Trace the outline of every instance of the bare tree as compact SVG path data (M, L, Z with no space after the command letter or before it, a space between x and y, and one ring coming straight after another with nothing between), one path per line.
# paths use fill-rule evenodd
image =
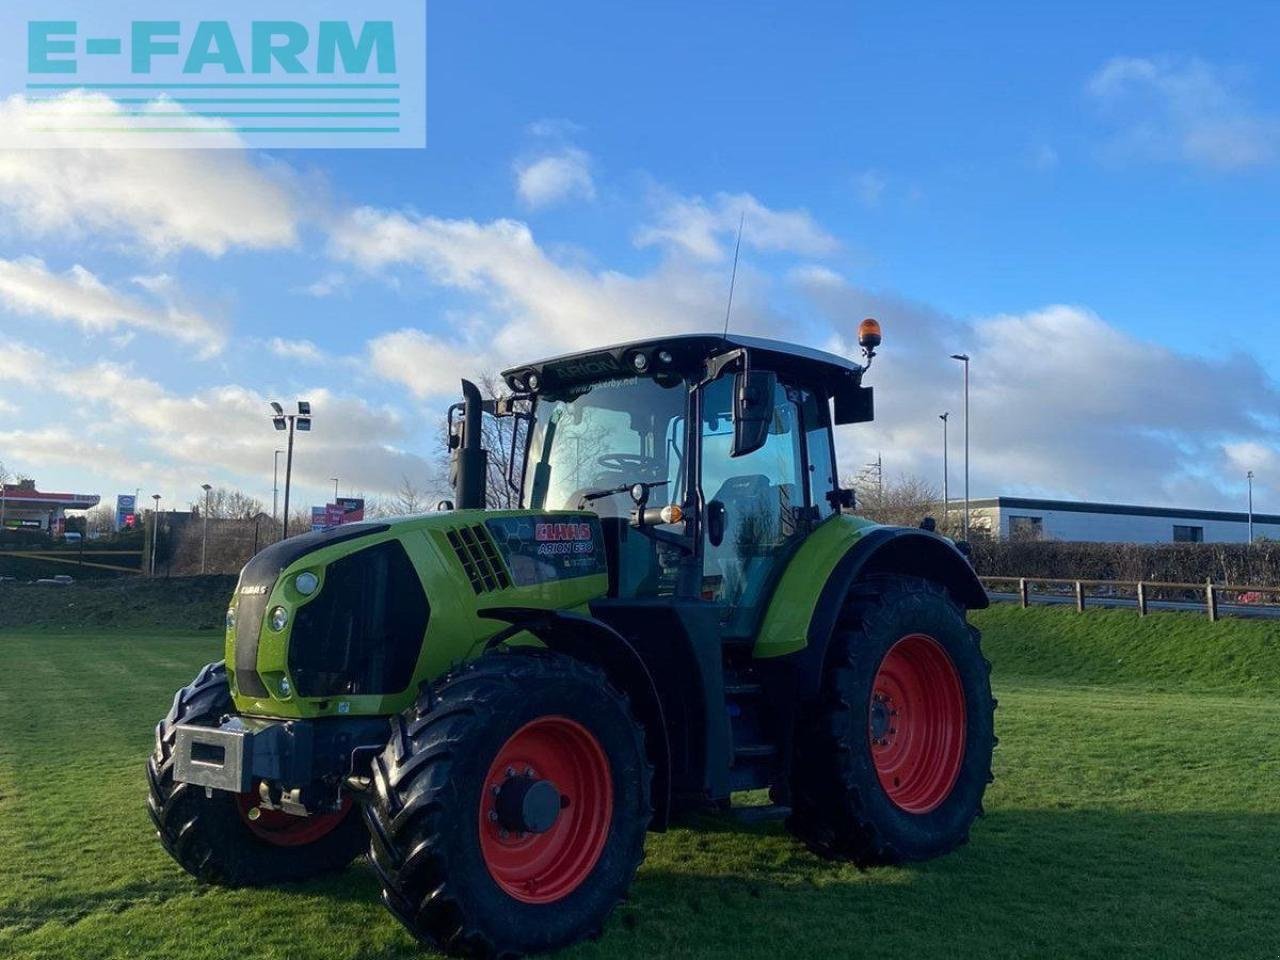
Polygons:
M115 511L109 504L101 504L86 512L85 517L86 535L90 537L110 536L115 530Z
M403 474L397 491L385 502L380 505L384 515L393 516L400 516L421 513L426 509L425 500L422 490L410 476Z
M210 491L207 500L210 519L250 519L265 512L263 502L257 498L237 489L219 487ZM204 509L206 500L202 498L195 505L198 512Z
M513 509L518 507L520 474L524 452L517 446L527 440L527 421L521 421L514 417L502 417L484 416L483 421L484 446L489 452L486 482L486 506L491 509ZM510 397L510 392L501 377L487 371L480 378L483 394L496 400ZM514 454L517 460L513 470L510 461L513 454L513 441L517 444Z
M846 480L845 485L854 487L857 494L857 513L879 523L916 527L925 517L933 517L941 529L943 525L943 505L940 493L932 483L914 475L904 474L897 477L886 479L883 483Z
M4 529L3 525L5 506L5 488L13 478L3 462L4 461L0 461L0 533Z
M527 440L527 423L514 417L497 417L486 414L482 419L482 445L488 452L486 476L486 506L490 509L510 509L518 506L519 495L520 469L523 464L523 445ZM451 458L447 425L442 422L439 434L439 441L429 459L435 475L429 481L429 492L422 498L430 504L442 499L454 499L449 483ZM487 398L504 399L511 395L502 378L487 371L477 378L482 395ZM513 438L516 444L517 463L514 470L510 470Z

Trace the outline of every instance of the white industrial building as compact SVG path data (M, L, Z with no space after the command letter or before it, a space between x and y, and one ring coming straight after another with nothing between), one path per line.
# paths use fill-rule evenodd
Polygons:
M970 501L971 527L1001 539L1144 543L1201 542L1224 543L1244 543L1248 541L1248 513L1206 510L1010 497ZM1280 515L1254 513L1253 518L1254 538L1280 539ZM952 513L963 509L963 504L952 501Z

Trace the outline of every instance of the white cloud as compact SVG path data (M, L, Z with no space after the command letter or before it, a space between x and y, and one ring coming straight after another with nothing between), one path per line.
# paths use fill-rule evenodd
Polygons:
M416 329L403 329L374 338L368 345L371 364L375 373L390 381L404 384L418 397L439 396L458 392L461 377L477 378L483 370L476 362L477 358L474 352L451 345L439 338Z
M14 403L0 396L0 414L10 415L19 413L19 407Z
M688 255L698 260L712 262L724 259L742 223L742 240L744 247L761 251L817 256L835 252L839 243L804 210L777 210L767 207L750 194L731 194L718 192L710 201L698 196L688 197L665 193L659 195L656 222L642 226L634 236L638 246L657 246L670 252Z
M11 338L7 338L4 347L0 351L0 381L6 381L29 386L43 381L43 365L46 361L44 354Z
M573 147L564 147L556 152L517 162L515 168L517 193L523 203L531 209L541 209L573 199L593 200L596 194L589 155L583 150Z
M1107 150L1115 157L1180 161L1223 172L1237 171L1269 164L1275 160L1280 142L1280 118L1254 109L1237 94L1219 69L1200 59L1114 57L1093 75L1086 88L1117 126Z
M1239 440L1224 444L1222 449L1223 459L1222 469L1234 476L1241 487L1246 485L1246 474L1251 471L1255 474L1255 489L1267 488L1273 491L1280 491L1280 445L1270 445L1254 440Z
M537 243L526 224L504 219L488 223L414 216L365 207L335 226L330 238L333 256L375 273L397 267L417 268L436 284L478 297L490 311L486 319L454 333L454 344L468 361L451 372L447 393L456 392L456 376L461 371L495 370L510 362L642 335L718 329L724 318L725 278L720 269L708 274L676 262L665 262L652 272L637 276L557 262ZM739 271L734 320L735 329L744 330L761 325L755 275L745 269ZM407 372L399 379L419 391L435 389L422 384L436 382ZM423 348L434 357L440 342L434 339ZM433 360L425 369L438 370Z
M304 363L317 364L325 362L328 358L324 351L313 342L307 339L289 340L279 337L273 337L267 343L268 349L277 356L287 359L299 361Z
M345 275L339 272L330 272L311 283L293 291L317 298L325 298L346 289L348 281Z
M886 178L876 170L867 170L862 172L855 177L855 189L860 202L869 207L875 207L880 204L888 184Z
M14 430L0 431L0 447L15 453L14 463L21 461L24 470L29 471L52 465L71 467L81 471L90 463L95 478L126 479L131 482L143 474L152 475L158 470L154 462L137 460L132 454L116 445L87 440L82 434L63 427L52 427L33 430ZM190 485L194 489L198 481L193 480Z
M1269 419L1280 400L1280 390L1257 363L1244 355L1211 360L1187 355L1125 333L1083 307L1057 305L1022 314L987 317L968 324L917 303L835 282L831 275L794 275L793 279L838 331L826 347L855 357L854 329L864 315L884 321L885 343L867 379L877 389L875 423L841 429L840 448L845 471L851 474L881 451L888 471L918 474L941 484L941 429L937 418L945 409L952 413L952 493L958 492L962 414L961 367L948 356L960 350L972 354L972 495L1033 494L1212 507L1237 483L1238 467L1220 468L1224 447L1250 436L1261 451L1280 451L1280 433Z
M0 102L0 207L25 234L65 238L96 234L141 246L152 254L168 254L188 247L216 257L233 248L263 249L291 246L296 242L300 213L291 175L283 165L252 160L243 150L92 149L60 145L58 136L26 132L29 127L47 122L47 116L19 95ZM118 111L111 98L82 93L68 96L63 107L68 110ZM29 149L36 145L57 149Z
M48 390L80 405L102 411L108 422L129 425L128 437L99 460L76 439L57 431L24 435L27 445L13 444L25 463L74 463L96 476L148 478L170 490L198 487L198 482L217 480L260 490L269 479L276 438L267 415L266 398L258 391L234 383L180 394L133 372L129 367L105 362L76 367L18 342L9 346L36 370ZM407 423L398 411L322 387L298 392L311 400L315 427L299 447L294 462L295 483L321 490L331 476L340 476L351 489L390 493L396 489L403 475L421 478L433 475L433 465L408 447L429 447L435 440L434 432ZM29 382L23 367L0 362L0 381Z
M148 330L179 341L199 346L206 355L219 351L226 340L223 331L199 313L182 305L180 293L172 278L166 275L134 278L135 283L152 295L153 303L147 303L109 286L93 273L78 264L61 274L54 273L40 260L28 257L15 260L0 259L0 304L16 313L74 323L90 333L111 332L123 326Z

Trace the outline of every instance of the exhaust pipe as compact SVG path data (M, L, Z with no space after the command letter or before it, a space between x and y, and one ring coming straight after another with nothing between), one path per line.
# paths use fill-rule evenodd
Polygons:
M456 460L456 479L455 492L458 509L484 509L486 505L486 490L488 453L482 446L482 426L483 404L481 393L474 383L464 379L461 382L464 401L461 438L451 438Z

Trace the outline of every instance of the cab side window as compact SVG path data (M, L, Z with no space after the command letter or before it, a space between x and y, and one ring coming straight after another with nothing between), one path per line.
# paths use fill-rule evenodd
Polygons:
M724 516L723 537L717 544L708 538L704 544L703 597L723 603L747 617L760 602L774 567L798 532L797 517L805 502L803 435L799 408L783 385L777 386L768 438L760 450L735 458L731 456L733 437L732 404L733 376L715 381L704 390L702 405L702 492L708 504L716 503Z
M805 438L810 490L810 504L816 508L818 517L824 520L839 510L829 495L838 487L837 465L834 461L830 419L830 404L822 396L809 389L802 389L797 391Z

